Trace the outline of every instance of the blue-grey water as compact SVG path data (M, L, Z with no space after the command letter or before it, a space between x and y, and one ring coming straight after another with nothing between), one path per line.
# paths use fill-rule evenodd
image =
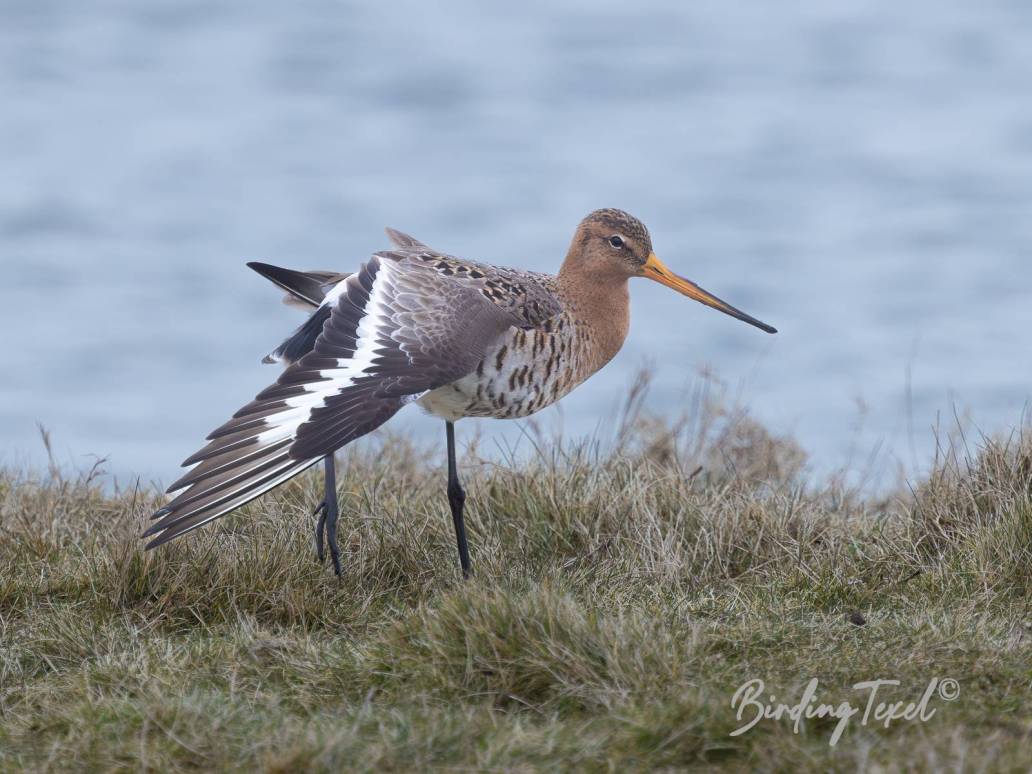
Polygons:
M1019 0L699 2L386 3L146 0L4 0L0 5L0 318L4 349L0 393L0 464L41 464L36 421L50 428L59 460L85 466L98 453L116 474L166 480L209 430L276 376L257 361L299 322L271 287L243 266L256 259L302 268L350 269L386 243L380 227L392 225L459 256L555 271L578 219L595 207L620 206L643 218L665 263L781 330L774 338L641 279L633 282L632 331L622 353L604 371L540 418L578 436L607 423L640 365L655 364L654 407L679 412L702 367L711 367L772 430L795 434L819 468L834 469L855 449L879 449L885 466L922 464L932 449L930 426L957 409L988 433L1016 424L1032 392L1032 4ZM425 438L443 432L412 406L393 422ZM507 423L481 421L489 439Z

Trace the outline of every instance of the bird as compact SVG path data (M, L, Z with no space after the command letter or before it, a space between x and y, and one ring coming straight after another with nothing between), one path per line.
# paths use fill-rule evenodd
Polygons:
M247 265L283 289L290 303L308 311L310 317L264 359L284 366L277 380L208 435L205 445L182 463L190 469L168 488L169 502L152 514L153 523L143 534L150 550L186 534L242 506L323 460L325 472L324 500L316 509L316 552L322 562L324 535L338 576L342 573L336 535L338 513L334 452L381 426L405 406L413 403L445 422L448 497L462 577L472 574L464 516L466 494L458 476L454 423L466 417L513 419L528 416L556 402L608 363L619 351L629 331L629 280L644 276L695 300L773 335L778 331L670 270L654 253L650 232L640 220L617 208L593 210L579 223L557 275L503 267L451 256L394 229L385 229L393 247L374 253L352 273L299 271L253 262Z

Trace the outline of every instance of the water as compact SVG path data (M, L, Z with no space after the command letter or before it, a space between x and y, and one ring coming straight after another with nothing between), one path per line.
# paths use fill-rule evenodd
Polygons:
M710 365L771 429L795 434L822 470L844 463L851 449L881 446L883 466L925 460L936 416L958 408L989 432L1014 425L1032 393L1028 332L1032 326L1032 4L993 2L742 3L450 3L445 10L418 3L108 1L6 0L0 7L0 318L6 349L0 380L0 463L39 464L37 420L51 429L59 457L80 466L103 454L115 473L167 480L204 435L275 376L257 361L299 321L243 262L256 259L302 268L349 268L386 243L379 227L389 224L460 256L555 271L578 219L597 206L622 206L647 222L665 263L782 331L773 338L643 280L633 282L632 332L619 358L540 420L562 423L568 435L590 433L607 420L642 363L656 365L655 409L680 411L702 365ZM426 438L443 434L439 424L409 407L392 422ZM514 438L516 424L480 422L482 432Z

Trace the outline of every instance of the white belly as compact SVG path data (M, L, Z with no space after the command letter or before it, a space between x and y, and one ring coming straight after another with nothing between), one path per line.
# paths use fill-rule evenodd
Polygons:
M429 413L449 421L455 421L460 418L467 416L466 409L470 401L461 390L455 388L455 384L453 383L429 392L416 402Z

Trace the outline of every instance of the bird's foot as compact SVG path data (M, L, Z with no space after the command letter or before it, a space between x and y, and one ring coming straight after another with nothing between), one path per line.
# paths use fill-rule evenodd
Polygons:
M337 523L338 511L336 502L331 505L324 499L316 508L312 515L318 516L315 532L315 538L317 558L320 563L325 562L324 541L328 543L332 562L335 574L340 578L341 570L340 552L337 539Z

